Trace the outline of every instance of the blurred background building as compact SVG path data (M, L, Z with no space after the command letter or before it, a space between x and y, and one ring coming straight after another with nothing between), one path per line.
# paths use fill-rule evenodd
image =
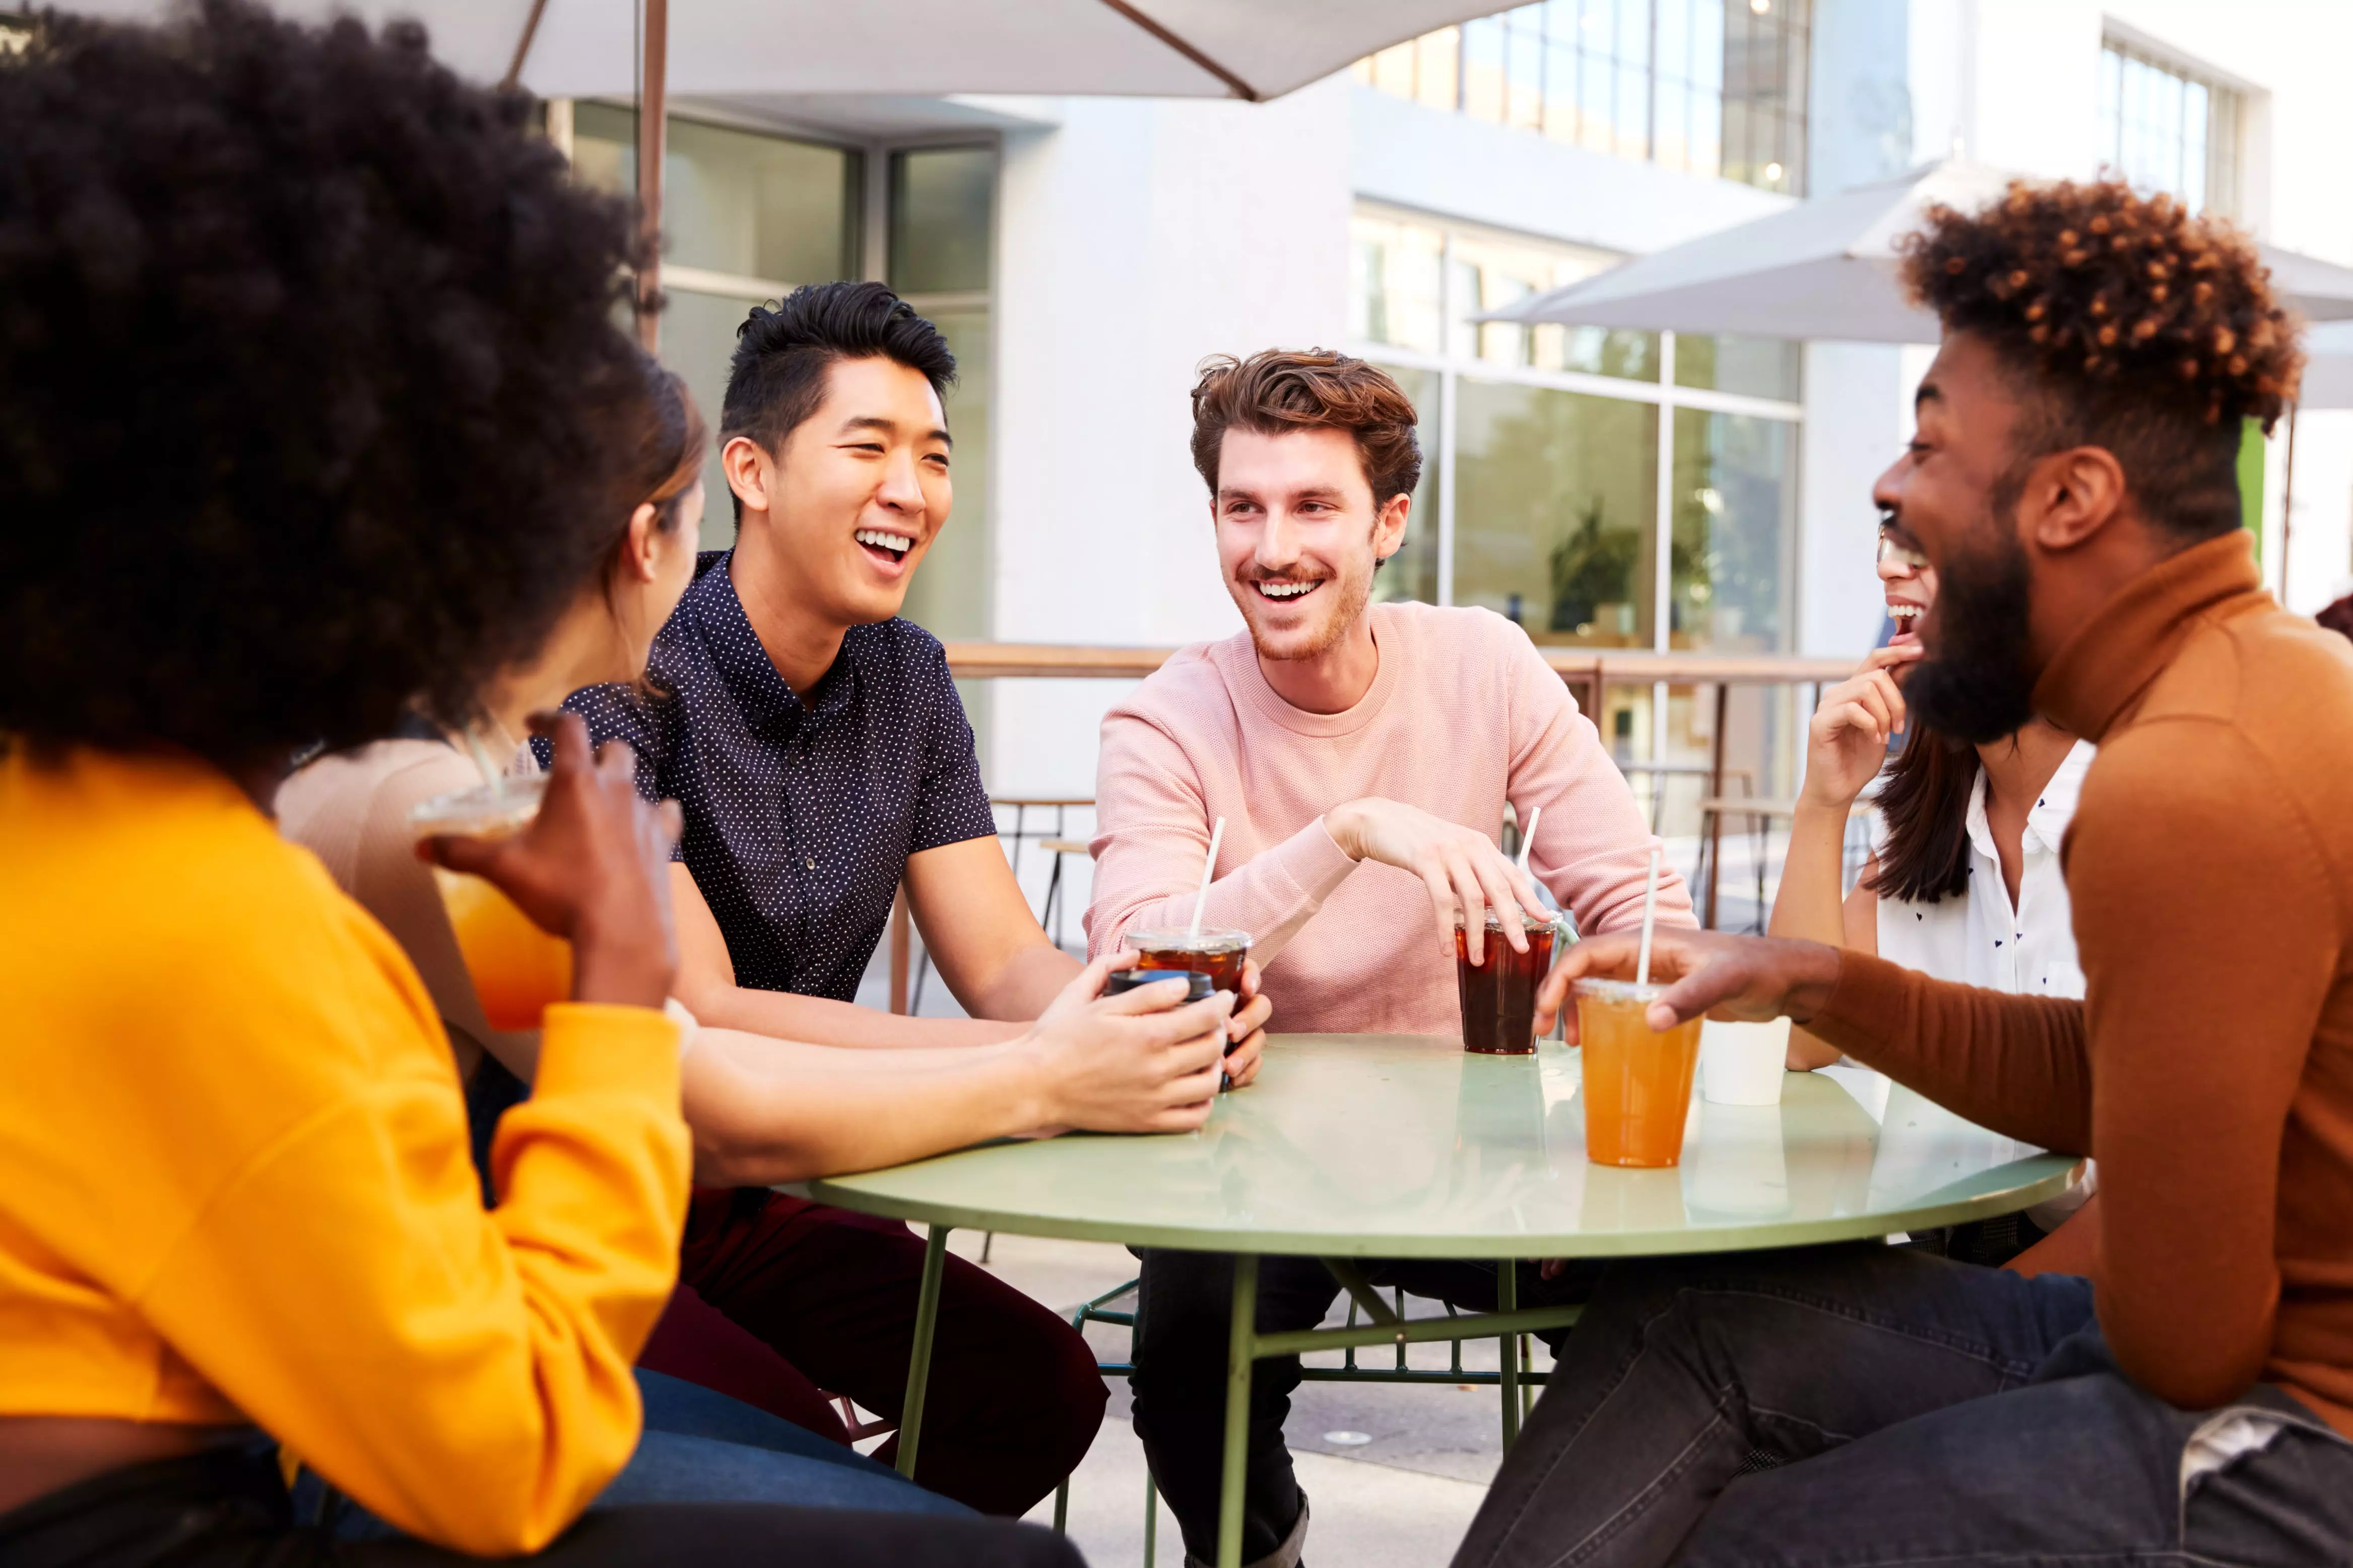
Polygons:
M807 280L883 279L942 326L961 358L954 519L919 574L907 613L945 639L1176 645L1239 628L1215 567L1205 493L1187 459L1188 390L1203 356L1273 346L1340 345L1391 367L1419 405L1428 465L1406 549L1381 574L1383 596L1493 608L1546 644L1729 653L1859 656L1881 631L1868 485L1904 442L1926 349L1473 323L1471 316L1663 246L1956 153L2035 176L2116 172L2307 254L2353 264L2353 205L2341 199L2353 108L2340 79L2353 44L2353 5L2322 0L1544 0L1404 43L1273 103L1100 98L791 96L676 100L670 127L663 351L715 413L735 326L750 305ZM2353 585L2353 414L2313 414L2299 421L2290 542L2278 437L2258 464L2265 567L2294 608L2312 611ZM967 685L990 787L999 795L1091 795L1098 719L1125 682L1023 679ZM1694 763L1708 753L1714 706L1684 687L1612 687L1596 721L1624 761ZM1739 689L1727 716L1729 756L1764 795L1788 793L1808 693ZM635 178L628 103L554 102L548 127L587 179L626 190ZM1662 824L1691 834L1695 803L1669 795ZM706 512L706 544L728 542L728 508Z

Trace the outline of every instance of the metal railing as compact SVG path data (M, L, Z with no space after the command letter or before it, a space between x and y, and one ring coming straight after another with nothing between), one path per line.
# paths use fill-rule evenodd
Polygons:
M1704 798L1722 800L1726 781L1740 770L1728 768L1725 754L1729 694L1734 686L1821 685L1843 679L1856 668L1854 660L1780 655L1741 655L1545 647L1538 651L1576 696L1580 711L1591 717L1601 713L1607 687L1624 685L1707 686L1715 692L1709 763L1687 770L1704 774ZM950 672L959 679L1140 679L1153 673L1176 651L1175 647L954 641L944 644ZM1699 893L1704 925L1715 924L1724 813L1705 814L1702 865L1708 868ZM904 1005L908 923L902 900L891 926L894 1012ZM1685 765L1635 763L1629 773L1683 773Z

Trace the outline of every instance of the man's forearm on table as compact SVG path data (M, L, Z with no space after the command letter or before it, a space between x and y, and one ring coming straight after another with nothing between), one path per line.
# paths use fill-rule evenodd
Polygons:
M993 975L969 997L958 994L975 1018L1023 1022L1037 1019L1083 968L1081 962L1050 942L1031 942L1010 952Z
M1022 1032L1025 1025L986 1019L919 1019L824 998L717 984L681 989L679 999L705 1025L818 1045L859 1049L969 1047L1005 1041Z

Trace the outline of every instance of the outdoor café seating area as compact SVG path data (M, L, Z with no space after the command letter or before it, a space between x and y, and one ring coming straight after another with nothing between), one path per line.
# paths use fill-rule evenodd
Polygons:
M1781 0L66 0L0 18L0 1568L1084 1568L2353 1563L2353 237L2326 150L2353 141L2353 12L2274 0L1972 5Z

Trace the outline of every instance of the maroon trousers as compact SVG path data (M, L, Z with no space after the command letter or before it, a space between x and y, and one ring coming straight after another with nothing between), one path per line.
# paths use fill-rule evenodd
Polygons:
M695 1189L682 1247L681 1289L639 1359L644 1367L718 1391L846 1445L849 1434L820 1389L895 1419L902 1411L925 1247L902 1223L858 1215L756 1189ZM946 1260L915 1478L922 1486L987 1513L1017 1518L1051 1491L1085 1454L1102 1420L1108 1394L1086 1342L1053 1312L972 1264L953 1256ZM896 1435L876 1455L886 1464L895 1459Z

